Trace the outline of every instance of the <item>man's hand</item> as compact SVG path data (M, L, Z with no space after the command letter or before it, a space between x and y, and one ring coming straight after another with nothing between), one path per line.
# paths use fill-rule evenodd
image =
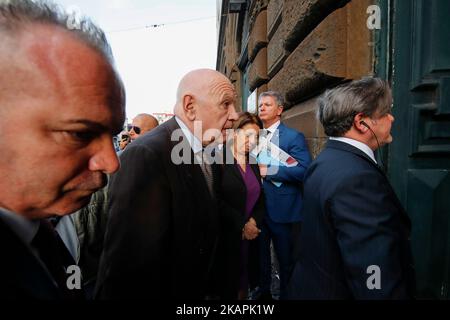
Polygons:
M264 178L266 177L267 173L267 165L259 164L259 168L261 177Z

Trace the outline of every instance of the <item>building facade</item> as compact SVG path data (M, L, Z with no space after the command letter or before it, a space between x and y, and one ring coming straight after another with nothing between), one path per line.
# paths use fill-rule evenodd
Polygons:
M286 101L282 122L305 133L311 153L316 156L324 146L327 138L315 116L317 98L324 90L346 81L367 76L377 76L389 80L392 84L394 99L393 115L396 119L393 128L394 141L379 153L389 178L413 222L412 242L417 278L418 298L448 299L450 280L450 35L450 1L444 0L218 0L218 34L217 69L228 76L237 89L240 109L256 112L257 95L264 90L281 91Z

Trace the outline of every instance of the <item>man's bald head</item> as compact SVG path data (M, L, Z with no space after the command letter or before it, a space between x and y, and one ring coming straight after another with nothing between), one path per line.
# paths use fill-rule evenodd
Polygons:
M215 70L209 69L197 69L186 74L180 81L177 92L177 102L174 109L174 114L183 121L190 130L206 145L220 138L225 129L231 128L232 122L238 118L235 108L236 94L234 87L226 76ZM199 121L202 126L202 133L194 132L194 122Z
M223 82L227 83L229 80L226 76L219 72L215 70L209 69L198 69L190 72L185 75L181 80L178 86L177 93L177 105L181 103L184 95L188 94L203 95L206 93L210 94L214 94L214 90L217 90L217 84Z
M132 140L134 140L140 136L153 129L157 127L159 124L158 120L153 116L149 114L143 113L138 115L133 119L132 123L132 127L130 131L130 136ZM135 131L139 131L139 133L137 132Z

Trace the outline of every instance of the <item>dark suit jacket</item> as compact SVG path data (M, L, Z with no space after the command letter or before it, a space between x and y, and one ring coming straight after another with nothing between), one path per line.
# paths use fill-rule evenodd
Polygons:
M295 266L289 288L291 298L298 299L406 299L414 296L414 276L409 238L411 225L408 217L384 173L379 168L367 155L358 149L344 142L330 140L324 150L311 165L306 174L305 182L303 215L304 220L299 242L300 246L299 259ZM380 270L381 289L368 290L367 282L374 283L369 277L375 273L367 268L373 265L378 266Z
M172 132L177 129L182 131L174 117L129 145L121 155L121 169L111 177L109 193L110 204L109 217L97 283L97 298L154 298L158 299L179 298L202 299L208 290L210 271L217 242L218 232L218 212L216 200L210 194L200 166L196 164L175 164L171 158L172 151L192 160L193 154L190 146L182 134L176 135L176 141L171 141Z
M285 151L298 161L298 165L294 167L287 167L279 166L276 174L267 175L264 181L264 187L266 199L267 213L272 220L279 223L289 223L301 221L302 193L304 175L311 161L310 154L303 134L280 123L271 140L273 142L279 141L279 148ZM271 180L283 183L280 187L274 185Z
M237 299L238 295L240 275L239 267L242 237L242 230L248 221L245 217L247 194L247 189L239 169L236 164L225 164L222 168L222 176L220 192L221 234L219 257L218 261L220 286L220 293L223 298ZM259 237L250 241L248 267L250 288L259 285ZM251 216L255 219L258 227L261 228L262 222L265 212L265 206L264 195L261 183L261 191L260 195L256 203ZM258 164L252 164L251 168L259 182L261 182L261 177Z
M0 264L0 300L6 299L11 300L31 299L34 300L49 300L62 299L62 294L48 272L34 254L30 251L30 247L26 246L10 228L0 219L0 250L2 258Z

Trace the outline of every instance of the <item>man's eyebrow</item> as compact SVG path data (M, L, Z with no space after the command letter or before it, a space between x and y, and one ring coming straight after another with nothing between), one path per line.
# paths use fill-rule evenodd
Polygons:
M84 119L72 119L64 121L64 123L69 124L81 124L92 130L99 132L107 132L112 131L112 134L115 135L119 134L123 129L122 126L118 127L110 128L98 122L90 120Z
M110 129L106 126L98 122L90 120L84 119L71 119L69 120L65 120L64 123L69 124L81 124L85 125L85 126L95 130L102 131L108 130Z
M224 95L223 93L222 100L222 101L227 100L232 100L236 99L235 95L229 93L225 93Z

